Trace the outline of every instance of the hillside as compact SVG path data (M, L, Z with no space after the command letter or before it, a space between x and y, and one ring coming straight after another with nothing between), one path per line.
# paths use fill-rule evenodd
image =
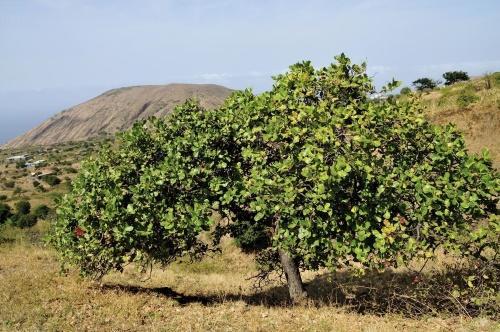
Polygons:
M452 123L456 125L464 134L467 146L470 151L478 153L485 147L489 150L494 164L496 168L500 168L500 71L484 77L474 79L470 81L457 83L453 85L434 90L422 96L423 102L426 107L426 111L428 119L435 123L441 124Z
M103 135L110 134L127 129L137 120L153 116L163 116L172 111L174 107L189 98L195 97L200 100L202 107L211 108L219 106L232 91L222 86L214 85L180 84L169 84L169 85L125 87L108 91L88 101L61 112L55 115L35 128L5 144L2 148L17 148L32 145L47 145L71 141L80 141Z

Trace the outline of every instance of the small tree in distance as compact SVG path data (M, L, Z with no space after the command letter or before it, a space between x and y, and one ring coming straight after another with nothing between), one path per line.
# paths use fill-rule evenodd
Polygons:
M445 85L451 85L458 82L463 81L467 81L470 79L467 73L463 71L449 71L451 72L446 72L442 75L445 80Z
M411 90L409 87L404 87L400 90L400 94L403 95L407 95L411 94L412 91Z
M344 54L328 67L316 69L308 62L295 63L286 74L275 76L272 90L256 95L249 90L234 92L219 109L205 110L192 100L183 104L166 120L154 119L138 123L121 137L116 148L107 147L94 159L87 161L74 181L72 190L59 204L50 242L55 246L65 262L77 265L83 274L98 277L132 262L145 266L154 262L167 264L184 255L199 257L218 244L223 234L231 235L244 250L256 252L262 277L280 269L286 275L291 299L297 303L307 297L301 278L301 269L382 268L404 264L415 257L430 256L439 246L451 250L463 247L463 239L483 242L489 225L480 228L476 221L493 215L490 224L499 224L494 217L500 181L487 156L468 155L463 139L453 126L435 126L425 120L419 103L413 98L401 101L394 98L375 101L367 97L375 90L364 65L352 64ZM213 243L203 242L200 232L212 231ZM475 254L495 245L481 242ZM216 211L222 218L210 218Z
M439 85L439 82L429 78L420 78L416 80L411 84L416 88L417 91L426 91L431 90L435 88Z

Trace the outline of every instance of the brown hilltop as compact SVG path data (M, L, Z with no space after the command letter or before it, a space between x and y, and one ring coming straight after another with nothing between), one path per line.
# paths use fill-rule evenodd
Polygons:
M171 112L175 106L190 98L197 98L204 108L213 108L222 104L224 99L233 91L222 86L209 84L205 85L199 84L170 84L168 85L153 85L128 87L110 90L88 101L58 113L35 128L5 144L3 148L15 148L32 145L47 145L69 141L81 141L104 134L108 134L128 129L135 121L152 116L163 116Z

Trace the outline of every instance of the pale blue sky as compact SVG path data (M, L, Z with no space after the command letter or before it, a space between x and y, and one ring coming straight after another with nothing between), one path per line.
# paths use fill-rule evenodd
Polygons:
M271 75L281 72L294 62L309 59L317 66L328 64L337 53L344 52L355 61L367 61L370 73L379 85L394 77L408 84L418 77L427 76L438 78L444 71L457 69L468 71L472 76L500 70L500 0L429 0L425 1L383 0L378 1L328 0L251 0L183 0L0 0L0 143L20 134L55 113L111 88L130 85L178 82L215 83L234 88L253 87L257 92L271 87Z

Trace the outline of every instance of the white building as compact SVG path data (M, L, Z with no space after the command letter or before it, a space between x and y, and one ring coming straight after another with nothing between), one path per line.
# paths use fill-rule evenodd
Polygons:
M39 166L43 166L41 165L45 164L45 160L36 160L38 161L30 162L26 163L26 167L29 168L35 168Z
M24 154L22 155L13 156L6 158L7 163L8 162L14 162L25 161L28 157L28 155Z

